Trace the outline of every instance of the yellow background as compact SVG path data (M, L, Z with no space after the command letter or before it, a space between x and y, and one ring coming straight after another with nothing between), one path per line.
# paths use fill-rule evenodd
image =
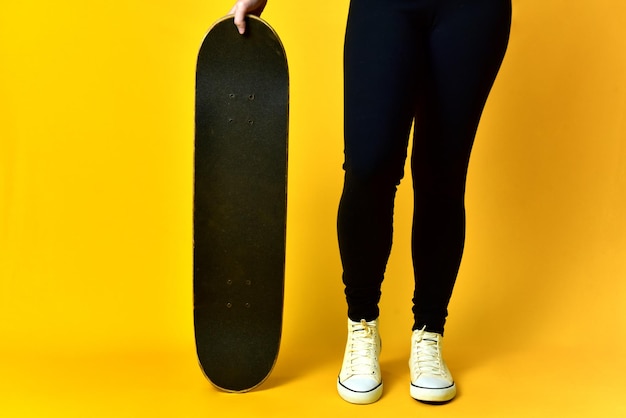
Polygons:
M379 403L362 408L344 403L335 393L335 378L343 353L345 316L334 222L342 182L342 43L348 1L271 0L264 16L283 38L291 70L291 105L287 273L284 334L280 357L272 377L258 390L241 396L214 391L196 366L192 320L192 182L194 74L197 49L207 28L230 9L231 0L176 0L39 1L27 0L0 4L0 415L8 417L161 416L165 417L248 416L305 416L396 413L449 417L625 416L626 328L626 6L622 0L515 0L510 49L485 111L472 160L468 189L468 242L451 308L446 337L446 356L460 387L459 399L443 407L422 405L409 398L407 366L411 287L409 249L411 206L409 181L401 184L396 213L396 238L382 300L384 396Z

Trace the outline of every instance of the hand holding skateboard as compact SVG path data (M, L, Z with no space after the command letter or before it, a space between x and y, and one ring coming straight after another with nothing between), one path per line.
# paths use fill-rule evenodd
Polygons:
M234 15L234 22L237 27L240 34L244 34L246 26L245 17L248 13L256 16L260 16L264 9L267 3L267 0L238 0L232 8L229 13Z

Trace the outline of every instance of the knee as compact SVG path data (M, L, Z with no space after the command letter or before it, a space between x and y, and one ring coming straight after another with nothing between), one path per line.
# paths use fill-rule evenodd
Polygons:
M403 164L395 164L389 159L382 158L379 156L372 156L374 157L355 159L346 159L343 165L345 173L346 183L350 183L356 185L377 185L385 187L395 187L399 185L404 175L404 168Z

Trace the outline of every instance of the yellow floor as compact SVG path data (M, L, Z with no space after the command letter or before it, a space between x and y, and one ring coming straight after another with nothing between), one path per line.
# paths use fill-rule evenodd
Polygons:
M453 402L440 406L420 404L409 397L406 358L398 339L386 342L381 360L385 389L382 399L374 405L362 406L348 405L337 396L334 385L342 348L335 345L338 335L330 341L319 336L315 329L311 329L311 339L307 341L285 341L279 360L270 378L256 390L245 394L227 394L216 390L206 381L196 363L192 343L175 347L150 347L81 352L9 351L2 352L0 390L0 415L4 417L207 417L219 413L234 417L320 417L327 413L337 416L356 413L361 417L380 417L381 413L405 416L462 417L624 417L626 413L622 372L626 365L622 347L611 351L593 346L593 339L603 336L592 336L589 347L568 347L544 346L529 333L523 337L529 342L527 347L499 346L486 339L474 345L449 337L446 353L459 387L459 394Z

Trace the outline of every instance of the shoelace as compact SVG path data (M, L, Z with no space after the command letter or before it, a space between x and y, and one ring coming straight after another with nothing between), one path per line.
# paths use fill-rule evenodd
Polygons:
M422 373L433 375L444 376L445 374L441 365L441 355L438 344L436 339L430 339L425 336L425 327L418 332L416 343L413 348L414 349L413 358L413 366Z
M376 347L376 336L373 328L364 319L358 324L353 325L351 345L349 349L350 355L350 371L352 375L368 375L373 374L375 369Z

